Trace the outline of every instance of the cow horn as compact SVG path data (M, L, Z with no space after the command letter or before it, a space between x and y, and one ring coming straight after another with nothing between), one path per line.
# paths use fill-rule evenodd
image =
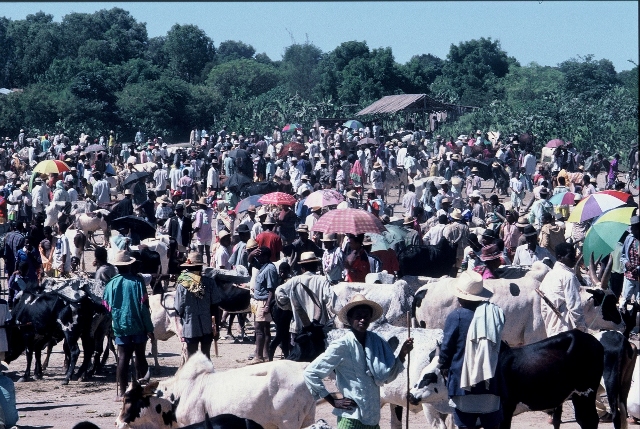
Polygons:
M597 277L596 276L596 271L593 254L591 254L589 260L589 264L588 273L591 280L594 286L600 283Z
M582 274L581 268L584 264L582 258L582 252L578 249L576 260L577 261L574 267L574 273L578 279L581 285L586 285L586 283Z
M138 387L140 387L140 385L137 380L133 377L129 387L130 390L134 389Z
M611 255L608 260L607 264L602 275L601 282L601 289L606 290L608 289L608 283L611 275L613 262L613 256Z

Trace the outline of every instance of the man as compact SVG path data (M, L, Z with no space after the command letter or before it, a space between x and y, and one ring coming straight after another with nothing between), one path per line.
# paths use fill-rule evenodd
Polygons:
M545 300L541 300L541 314L545 325L545 329L548 337L573 329L578 329L586 333L587 328L583 312L583 307L580 296L580 284L574 272L574 267L576 263L576 255L575 248L570 244L562 242L556 246L555 251L557 258L552 270L547 274L541 283L540 289L562 316L558 316Z
M228 246L229 247L231 243L231 236L230 232L225 229L218 232L218 246L214 258L214 268L229 270L232 268L230 262L229 263L230 257Z
M280 259L280 255L283 245L280 236L272 231L275 225L274 218L268 215L262 223L263 232L257 235L256 241L260 247L268 247L270 250L271 263Z
M107 181L99 171L94 172L94 177L96 181L93 185L93 197L97 204L102 204L109 203L111 200L109 183Z
M614 184L617 179L620 155L616 153L610 163L607 178L607 189L613 189Z
M542 225L539 236L539 245L542 247L547 249L551 254L555 256L555 249L558 244L565 242L564 234L565 232L564 226L561 226L555 222L554 216L546 212L542 216Z
M307 216L304 223L307 227L309 231L311 230L320 217L322 209L322 207L320 206L315 206L310 209L311 213Z
M135 352L136 377L141 378L146 377L148 366L145 355L147 337L153 341L153 326L148 305L148 297L145 284L142 278L132 272L131 267L137 261L124 250L120 250L115 255L113 263L120 273L112 278L105 287L103 298L103 303L112 316L112 327L118 351L118 364L116 372L116 377L118 388L116 401L121 402L128 385L128 375L130 361Z
M169 198L166 194L162 194L157 200L159 204L155 212L156 222L163 225L166 220L170 218L173 214L173 210L170 204Z
M470 200L469 204L471 211L473 217L485 221L485 214L483 205L480 202L481 194L479 190L473 190L469 196L469 200Z
M582 197L585 198L592 194L596 194L596 190L594 186L591 182L591 177L587 174L586 173L583 177L583 182Z
M479 258L483 265L476 265L472 270L482 275L483 280L488 279L495 279L499 278L498 268L502 265L502 251L497 244L490 244L482 247Z
M344 262L344 254L342 250L339 246L336 246L337 242L337 234L333 233L328 233L323 235L322 242L325 249L322 258L322 269L328 281L332 284L337 284L343 280Z
M296 157L290 157L290 166L288 171L293 189L296 190L300 187L302 180L302 175L301 170L297 168L298 160Z
M373 169L370 175L370 182L373 190L374 190L376 197L383 198L384 184L382 166L377 160L373 165Z
M405 238L404 239L404 243L406 247L415 246L422 246L422 240L419 233L415 228L415 218L411 217L404 217L403 228L406 232Z
M620 262L624 269L624 276L622 292L620 296L619 304L622 307L629 302L634 301L640 303L640 289L639 285L640 271L640 219L637 215L630 218L630 233L625 239L620 257Z
M168 234L170 237L170 252L185 253L189 247L191 240L192 230L192 223L190 219L184 216L184 206L181 204L177 204L175 210L175 215L169 219Z
M121 217L133 215L134 214L132 197L133 193L131 189L126 189L124 192L124 197L122 200L115 204L109 216L110 219L116 219Z
M555 214L554 211L553 205L548 201L549 193L548 189L544 188L540 190L540 199L535 201L531 207L528 219L531 225L535 226L539 230L542 226L542 217L545 212L553 216Z
M232 252L229 262L232 268L238 265L241 265L248 269L249 269L248 257L248 253L246 249L248 242L251 236L250 230L246 224L240 224L236 229L234 233L237 237L237 242Z
M506 220L499 229L499 238L503 240L506 249L507 255L512 262L513 260L520 237L522 234L517 224L516 225L517 213L513 210L511 210L506 213Z
M211 165L207 173L207 187L211 189L216 192L218 192L220 185L220 177L219 179L220 174L218 168L218 161L216 157L213 157L212 162L211 160Z
M525 182L527 190L530 192L533 190L533 186L532 177L535 172L536 168L536 158L533 154L531 148L528 148L526 154L523 158L521 166L525 169Z
M513 264L515 266L530 266L537 261L542 261L547 257L552 263L556 260L548 250L538 245L538 234L535 228L531 225L526 225L523 230L523 236L525 237L526 243L517 247L514 255Z
M41 177L37 177L34 181L35 185L33 188L31 193L32 197L32 204L34 215L41 213L45 213L45 208L49 205L50 199L49 190L47 186L43 181Z
M309 176L307 175L302 175L300 181L301 179L301 183L300 185L297 189L297 194L299 195L303 195L305 191L308 191L309 193L313 192L313 188L309 182Z
M119 274L117 268L113 265L107 262L108 256L106 248L99 246L95 249L94 261L93 265L97 268L93 279L101 281L104 286L114 277Z
M58 223L58 229L59 233L56 237L55 247L52 267L55 271L55 276L58 277L65 276L71 272L71 256L68 238L66 237L65 233L69 226L66 222Z
M471 175L466 178L465 184L466 192L467 196L471 196L474 191L478 191L481 189L482 179L476 174L479 172L478 168L474 166L471 170Z
M459 209L454 209L449 217L453 222L446 226L443 232L444 239L447 239L452 246L456 246L456 264L453 270L456 270L461 267L462 262L464 255L464 249L466 246L469 233L469 229L465 222ZM453 278L455 275L452 270Z
M33 214L32 201L32 197L28 190L28 183L23 183L20 188L19 193L13 202L17 203L17 220L19 224L27 227L31 222Z
M284 240L286 244L290 244L294 240L296 235L295 226L297 217L293 210L291 210L291 206L284 204L280 206L280 212L278 217L278 221L279 231Z
M210 359L210 350L213 339L213 328L214 320L212 316L212 307L215 302L211 286L203 283L202 278L203 258L200 252L190 252L186 262L180 266L184 268L177 280L174 307L176 312L180 318L182 327L182 341L186 342L187 359L197 352L199 344L202 353Z
M514 209L518 211L522 205L525 195L525 183L521 175L521 171L516 169L513 174L512 178L510 180L509 184L511 192L511 198L513 210Z
M394 380L404 369L404 362L407 355L413 347L413 339L409 338L403 343L397 357L387 342L375 333L367 330L370 324L382 315L382 307L374 301L367 300L363 295L357 294L338 313L339 320L349 327L349 332L340 339L329 344L325 352L308 365L304 373L305 383L316 399L325 398L334 408L334 414L338 416L338 428L359 428L378 427L380 416L380 386ZM333 372L336 374L336 383L342 399L335 399L324 386L323 379Z
M404 210L404 217L414 217L414 210L417 205L417 197L415 191L415 185L412 183L407 186L407 191L404 196L402 202L402 206Z
M251 238L255 239L261 232L263 232L262 224L265 220L268 214L268 213L265 207L260 207L257 214L258 218L258 220L256 221L251 229Z
M306 224L301 224L296 230L299 238L292 242L293 252L289 262L292 272L296 275L300 273L300 268L298 265L301 255L306 252L312 252L317 256L321 256L323 252L313 241L309 239L309 230Z
M196 243L198 251L201 255L206 255L208 267L211 263L211 250L210 252L213 236L212 227L212 223L214 215L213 209L208 205L205 197L200 197L197 203L198 206L192 226L196 237Z
M448 224L448 216L444 214L438 215L438 224L431 227L423 237L423 243L434 246L438 244L441 239L443 238L444 230Z
M452 292L457 298L460 305L447 316L443 331L443 340L439 355L439 365L447 383L450 402L455 405L453 417L456 425L465 428L498 428L502 419L499 378L496 378L498 358L505 319L503 311L497 306L488 302L493 293L483 286L482 276L472 271L465 271L455 281Z
M252 265L256 264L260 271L256 277L254 289L251 299L251 308L254 315L254 323L256 344L253 364L261 363L272 357L269 353L270 338L271 336L269 327L272 320L270 312L270 307L275 295L275 291L279 284L279 279L278 272L275 266L272 262L272 256L269 248L263 246L256 249L249 254L249 260Z
M245 224L250 232L256 224L256 206L251 204L248 208L245 216L240 223L240 225Z
M167 170L163 168L163 164L159 161L156 166L159 167L155 170L153 178L155 183L155 191L158 195L162 195L166 193L167 184L168 178Z

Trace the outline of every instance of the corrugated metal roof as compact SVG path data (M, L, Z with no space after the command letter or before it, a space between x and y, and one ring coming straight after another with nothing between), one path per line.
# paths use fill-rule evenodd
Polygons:
M381 114L394 113L407 108L422 109L430 111L442 111L451 109L452 105L446 104L433 99L425 94L402 94L400 95L392 95L384 97L358 112L356 116L371 114Z

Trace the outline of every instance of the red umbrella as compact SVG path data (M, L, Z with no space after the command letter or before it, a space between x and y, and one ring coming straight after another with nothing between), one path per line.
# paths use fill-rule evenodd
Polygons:
M264 205L268 204L277 205L287 205L292 206L296 204L296 199L291 195L281 192L275 192L263 195L258 201Z
M342 209L332 210L320 217L313 227L311 231L327 233L357 234L372 233L381 233L386 231L386 229L379 219L372 214L366 211L357 209L351 209Z
M304 145L296 142L292 142L283 146L279 154L278 153L278 158L285 159L289 152L289 149L292 149L294 156L298 157L298 158L305 152L306 148Z
M551 139L545 146L545 147L550 148L556 148L565 144L563 140L559 139Z

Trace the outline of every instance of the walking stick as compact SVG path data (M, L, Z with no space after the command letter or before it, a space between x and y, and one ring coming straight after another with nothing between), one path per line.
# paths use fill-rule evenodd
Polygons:
M410 382L409 374L410 366L410 350L407 356L407 386L406 403L405 428L408 429L409 427L409 408L410 402L409 404ZM407 310L407 317L408 339L411 335L411 312Z

